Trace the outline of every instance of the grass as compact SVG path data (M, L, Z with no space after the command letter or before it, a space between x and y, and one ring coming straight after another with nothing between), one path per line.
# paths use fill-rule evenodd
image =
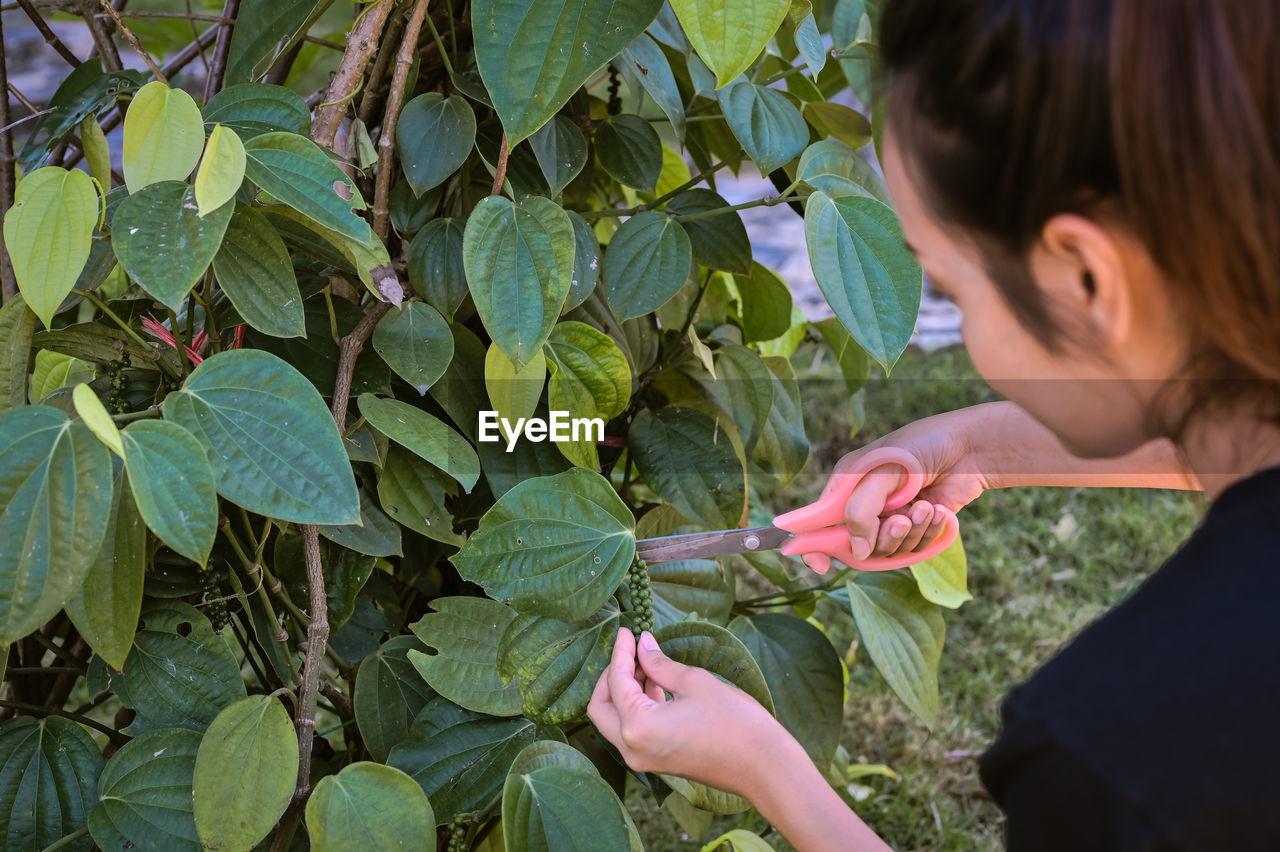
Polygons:
M842 743L854 761L889 764L901 778L860 778L858 814L896 850L991 850L1001 848L1002 819L998 807L986 796L977 774L977 757L999 733L999 708L1002 697L1100 614L1123 599L1189 535L1203 511L1203 497L1181 492L1132 489L1025 488L988 492L959 514L968 559L971 600L955 611L944 610L947 632L939 673L941 709L932 734L893 695L864 654L859 653L850 616L827 601L817 611L838 651L853 651ZM842 454L920 417L997 398L976 376L962 347L927 354L909 349L888 379L873 380L866 390L866 421L851 440L847 437L857 424L832 364L814 361L815 352L803 350L793 359L802 378L812 451L809 464L784 495L770 497L770 511L782 511L813 498L821 486L821 477ZM731 827L767 828L756 814L719 818L704 838L688 839L643 792L628 795L650 852L699 849L700 843ZM792 849L776 832L767 838L777 850ZM741 573L740 584L764 582Z

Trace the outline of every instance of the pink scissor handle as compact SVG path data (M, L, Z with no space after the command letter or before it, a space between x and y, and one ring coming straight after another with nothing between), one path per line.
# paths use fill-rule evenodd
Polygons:
M843 522L845 507L855 488L865 475L878 468L892 465L901 467L905 474L905 483L885 500L884 511L892 511L907 504L919 493L924 483L924 468L913 454L899 448L885 447L868 452L858 459L850 469L832 474L834 482L823 496L813 503L774 518L773 525L793 533L795 537L782 546L781 551L785 556L821 552L851 567L861 570L890 570L914 564L936 556L952 544L959 533L958 519L952 511L942 506L935 506L935 510L944 513L944 528L933 543L921 550L888 557L874 557L860 560L853 556L849 533Z

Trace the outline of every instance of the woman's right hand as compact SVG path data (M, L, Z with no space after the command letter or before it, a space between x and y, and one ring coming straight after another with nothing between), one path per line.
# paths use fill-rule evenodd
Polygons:
M884 512L885 500L902 485L901 476L873 475L863 477L846 503L844 519L850 534L853 553L859 558L887 556L923 549L942 533L944 516L935 506L942 506L954 513L975 499L990 486L977 464L968 435L976 420L976 410L971 408L944 413L913 422L841 458L833 468L833 474L849 468L868 451L882 447L894 447L913 453L925 470L925 484L913 502L891 512ZM806 565L819 573L826 573L831 559L821 552L803 556ZM835 483L834 477L823 490L824 496Z

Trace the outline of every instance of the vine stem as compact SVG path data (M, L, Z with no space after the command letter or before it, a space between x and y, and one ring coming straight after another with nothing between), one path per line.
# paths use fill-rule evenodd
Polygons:
M385 241L389 226L389 214L388 203L392 170L396 128L408 85L408 79L422 26L430 0L416 0L404 33L395 62L392 83L385 110L378 145L378 159L374 203L372 207L374 232ZM343 428L345 424L339 420L339 429Z
M821 591L829 591L855 569L846 567L841 571L822 583L794 590L766 595L735 602L739 606L768 606L789 604L808 594Z
M509 147L506 133L504 132L501 143L495 174L493 186L490 195L496 196L501 194L505 182L509 157Z
M18 4L51 47L74 68L78 68L82 61L59 39L36 9L30 0L17 0Z
M61 838L45 848L42 852L55 852L70 846L89 835L90 829L86 826L78 830Z
M97 51L101 58L104 70L109 72L120 71L123 67L119 52L110 34L101 20L95 16L95 0L79 0L78 9L89 30Z
M216 30L216 40L211 68L206 77L204 91L204 102L207 103L220 86L224 77L232 33L241 0L226 0L220 23L210 30ZM203 56L203 46L197 41L198 52Z
M729 164L728 159L714 164L674 189L651 201L631 208L589 211L578 214L587 219L632 216L645 211L655 209L681 193L701 182Z
M332 149L348 101L360 87L365 67L376 50L385 24L392 10L396 5L395 0L380 0L361 14L349 35L345 52L322 105L316 110L312 130L312 140L325 148Z
M7 212L14 202L15 182L15 158L9 108L9 96L2 15L0 15L0 208ZM0 234L0 290L6 303L18 293L16 280L2 234Z
M378 102L378 91L395 57L391 50L382 50L377 53L364 88L357 114L359 119L367 125L373 116L374 109ZM405 23L404 15L395 13L403 4L405 0L393 0L395 6L383 32L384 39L389 43L396 42L399 38Z
M127 41L152 72L156 79L168 86L169 82L167 77L161 68L144 48L138 38L125 24L109 0L99 0L99 3L112 19L115 24L124 34ZM92 18L91 14L86 16L87 19Z
M54 716L65 718L77 722L100 732L107 736L114 745L121 746L128 742L129 738L119 732L96 720L67 711L57 707L52 707L5 700L0 700L0 707L6 707L43 717Z
M745 209L763 206L774 206L778 204L805 199L809 193L787 195L780 194L738 204L713 209L687 215L675 216L676 220L685 223L701 220Z

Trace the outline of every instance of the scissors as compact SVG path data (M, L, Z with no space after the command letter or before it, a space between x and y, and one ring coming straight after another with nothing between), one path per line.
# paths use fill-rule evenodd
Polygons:
M892 511L911 502L924 485L924 467L912 453L896 448L886 447L870 451L858 459L850 469L832 474L833 483L822 497L812 504L775 517L772 526L683 534L637 540L637 555L646 562L659 563L698 558L712 558L780 548L784 556L821 552L853 568L870 571L890 570L914 564L936 556L952 544L959 535L958 520L952 510L936 505L935 510L945 513L943 530L933 542L921 550L885 557L858 559L853 556L849 532L843 522L845 505L862 477L881 467L897 466L905 471L905 483L886 499L884 511Z

